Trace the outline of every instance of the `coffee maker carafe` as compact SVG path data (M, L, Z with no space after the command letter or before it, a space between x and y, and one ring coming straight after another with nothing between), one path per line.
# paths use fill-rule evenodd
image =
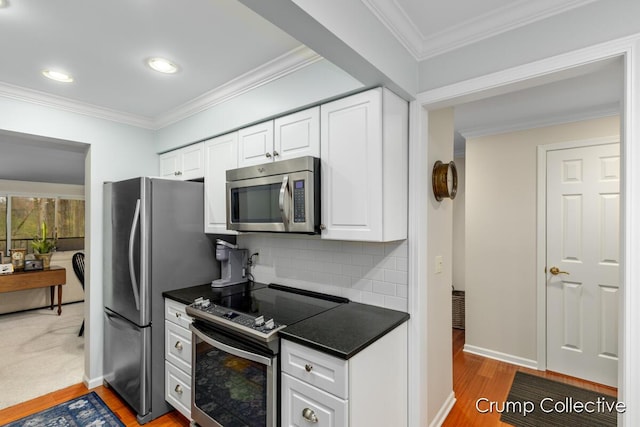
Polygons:
M238 246L217 238L216 243L216 258L221 264L221 278L212 281L211 286L214 288L219 288L227 286L246 282L245 268L247 264L248 251L245 249L238 249Z

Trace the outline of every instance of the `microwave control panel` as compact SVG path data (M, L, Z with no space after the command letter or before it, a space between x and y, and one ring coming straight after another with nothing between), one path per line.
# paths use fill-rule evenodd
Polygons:
M295 180L293 187L293 217L294 215L293 222L296 223L302 223L306 222L305 205L305 180Z

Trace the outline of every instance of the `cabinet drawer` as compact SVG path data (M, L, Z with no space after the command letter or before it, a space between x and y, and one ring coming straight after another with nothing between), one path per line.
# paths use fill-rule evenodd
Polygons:
M165 359L166 359L185 372L189 374L191 373L191 361L192 335L190 331L180 326L168 321L165 321Z
M183 327L188 329L191 322L192 322L192 318L186 314L185 309L186 305L175 301L170 299L165 299L165 319L169 321L177 324Z
M281 369L292 376L344 399L348 398L348 365L347 361L329 355L286 340L282 340L281 345Z
M191 418L191 377L168 362L165 362L165 399L176 409L189 419Z
M302 426L311 425L321 427L347 427L348 423L348 414L347 401L336 397L317 388L309 385L287 374L282 374L282 425L287 427L292 426Z

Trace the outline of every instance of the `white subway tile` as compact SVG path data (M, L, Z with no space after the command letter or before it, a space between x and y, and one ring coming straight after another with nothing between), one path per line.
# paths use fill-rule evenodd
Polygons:
M388 282L407 285L408 281L407 272L392 270L384 270L384 280Z
M409 286L397 284L399 285L396 285L396 296L402 298L408 298L408 287Z
M351 285L351 277L338 274L334 274L332 277L332 285L342 287L350 287Z
M408 303L407 299L390 296L384 296L384 306L387 308L400 311L407 312Z
M358 290L349 288L344 288L346 289L343 289L341 294L345 297L354 302L361 302L362 300L362 292Z
M359 253L357 254L363 253L363 244L360 242L356 242L344 241L342 247L343 247L343 251L347 253Z
M373 260L372 255L364 254L352 254L351 257L351 264L355 265L366 266L372 266L373 264Z
M372 255L376 255L383 256L385 253L385 248L384 243L367 242L362 244L363 253Z
M377 306L384 307L385 305L385 297L382 295L364 291L362 293L362 301L363 303Z
M372 268L368 270L363 270L364 275L363 277L370 279L381 281L385 281L385 270L376 268Z
M337 253L333 253L333 261L338 263L347 264L352 264L352 254L348 254L343 252L335 252Z
M354 277L361 277L363 276L362 267L360 266L348 265L344 264L343 266L342 264L342 274Z
M390 257L374 256L373 261L373 265L378 268L394 270L396 269L396 257L388 256Z
M396 285L392 283L378 281L374 280L372 283L372 291L375 293L382 294L390 296L396 296Z
M362 279L352 278L352 288L357 289L363 291L367 291L371 292L372 290L372 280L368 279Z
M400 271L408 271L408 265L407 258L401 257L397 257L393 259L397 260L396 261L396 269Z

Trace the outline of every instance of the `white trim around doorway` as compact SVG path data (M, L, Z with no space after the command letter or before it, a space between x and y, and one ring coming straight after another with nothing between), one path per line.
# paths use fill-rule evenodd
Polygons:
M640 426L640 368L636 362L640 357L640 336L635 332L640 325L640 289L625 284L640 284L640 216L640 121L639 117L640 111L640 34L607 42L498 72L420 93L412 116L410 150L423 156L417 159L411 157L410 182L419 182L424 178L423 171L429 169L426 153L429 151L428 118L424 118L426 111L452 106L531 86L533 82L539 83L553 79L557 73L568 72L572 69L617 57L624 58L624 103L622 111L621 142L623 185L621 189L623 204L622 228L627 231L623 238L622 306L620 324L621 332L618 399L627 404L627 411L619 416L618 426ZM409 353L410 380L421 383L410 396L410 425L415 426L418 418L424 420L424 410L417 409L427 401L426 384L430 372L423 373L429 350L424 345L425 338L419 335L420 328L414 328L410 331L409 342L414 351ZM410 246L409 257L411 288L425 285L426 273L419 268L427 258L427 242L417 238ZM409 230L424 230L415 222L429 221L428 207L424 202L410 205L409 220ZM428 305L426 300L411 303L409 309L413 320L425 321L428 317ZM417 148L426 143L427 149ZM424 367L416 370L416 366Z

